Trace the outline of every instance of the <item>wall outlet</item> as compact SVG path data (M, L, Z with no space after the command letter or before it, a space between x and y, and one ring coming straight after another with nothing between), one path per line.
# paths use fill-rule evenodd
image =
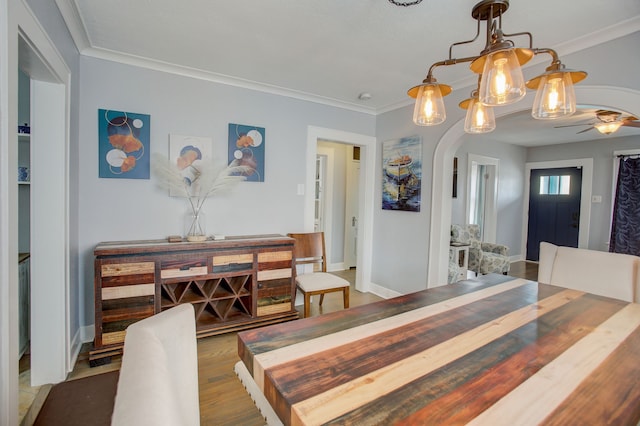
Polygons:
M591 199L592 203L601 203L602 201L602 196L597 195L593 195Z

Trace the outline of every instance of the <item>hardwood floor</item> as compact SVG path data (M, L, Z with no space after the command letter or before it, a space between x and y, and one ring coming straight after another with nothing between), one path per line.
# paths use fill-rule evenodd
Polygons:
M204 338L198 340L200 411L202 425L264 425L265 421L232 369L239 360L237 353L237 333L229 333L223 335ZM80 357L74 369L67 380L71 380L119 369L120 365L120 357L114 357L111 364L90 368L88 362L88 355L89 345ZM353 283L350 290L350 306L356 306L377 301L382 299L370 293L362 293L356 290L353 284L355 280L355 270L348 270L335 273ZM318 304L318 298L314 298L310 316L314 316L343 309L341 293L330 293L325 296L322 308ZM296 307L302 316L302 306Z
M198 344L200 411L202 425L264 425L265 421L262 417L234 372L233 367L239 360L237 353L237 332L199 339ZM120 357L113 357L111 364L90 368L88 361L88 353L90 345L86 344L81 353L74 369L69 375L68 380L72 380L119 369L120 365ZM352 283L350 291L350 303L351 307L383 300L372 294L359 292L354 288L355 270L335 272ZM341 293L330 293L325 296L323 307L319 306L316 297L311 309L311 317L343 309ZM514 262L511 267L510 275L533 280L537 279L537 264L528 262ZM302 306L297 306L298 309L302 316Z
M521 261L517 262L513 262L511 265L509 275L516 277L530 280L537 281L538 273L538 263L526 261Z

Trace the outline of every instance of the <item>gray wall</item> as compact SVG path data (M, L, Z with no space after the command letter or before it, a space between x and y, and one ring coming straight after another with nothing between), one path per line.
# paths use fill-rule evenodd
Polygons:
M166 192L158 187L153 177L149 180L99 179L98 174L97 110L102 108L148 114L151 118L151 153L158 152L168 155L169 133L211 137L213 141L213 156L225 164L227 156L228 123L255 125L265 128L265 183L243 182L229 194L209 199L204 206L208 232L229 235L294 232L303 229L304 196L297 195L297 185L306 182L306 151L307 127L311 125L373 136L375 120L373 116L308 102L87 57L81 57L80 137L83 142L79 149L79 173L80 217L78 225L84 296L84 324L93 324L93 249L99 241L164 238L169 235L182 233L183 217L187 207L184 199L169 197Z
M612 210L613 167L614 156L613 152L619 150L625 150L640 149L640 128L637 136L617 137L612 135L611 139L547 146L527 149L527 162L535 162L584 158L593 158L594 166L592 188L592 194L603 198L601 203L592 203L589 243L589 249L608 251L609 236Z
M499 160L499 177L497 199L497 225L496 242L508 246L510 256L521 256L521 245L522 237L520 231L522 229L523 209L524 172L527 149L521 146L496 142L484 142L480 145L473 139L473 135L466 135L462 145L456 153L458 160L458 197L452 201L452 223L467 223L466 217L466 206L468 195L468 153L495 158Z

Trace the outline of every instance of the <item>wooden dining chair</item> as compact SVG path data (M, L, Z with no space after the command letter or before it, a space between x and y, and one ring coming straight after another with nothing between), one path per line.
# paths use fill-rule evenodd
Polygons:
M299 290L304 296L304 318L309 317L311 301L311 296L318 295L320 296L319 304L322 305L325 293L342 291L343 295L343 303L345 309L349 307L349 293L350 283L346 280L335 275L326 272L326 256L324 232L314 232L312 233L289 233L288 236L295 239L295 246L294 250L295 260L295 266L314 264L314 271L296 275L296 285ZM315 271L316 267L319 271Z

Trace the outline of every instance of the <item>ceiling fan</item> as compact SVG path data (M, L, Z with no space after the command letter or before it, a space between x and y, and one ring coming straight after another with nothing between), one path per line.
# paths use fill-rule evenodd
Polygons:
M623 126L636 127L640 128L640 121L635 117L628 115L624 115L620 112L607 110L595 110L595 121L591 120L591 122L587 123L572 124L568 125L554 126L556 128L579 126L591 126L588 128L577 132L577 134L583 133L593 129L597 129L600 133L608 135L613 133Z

